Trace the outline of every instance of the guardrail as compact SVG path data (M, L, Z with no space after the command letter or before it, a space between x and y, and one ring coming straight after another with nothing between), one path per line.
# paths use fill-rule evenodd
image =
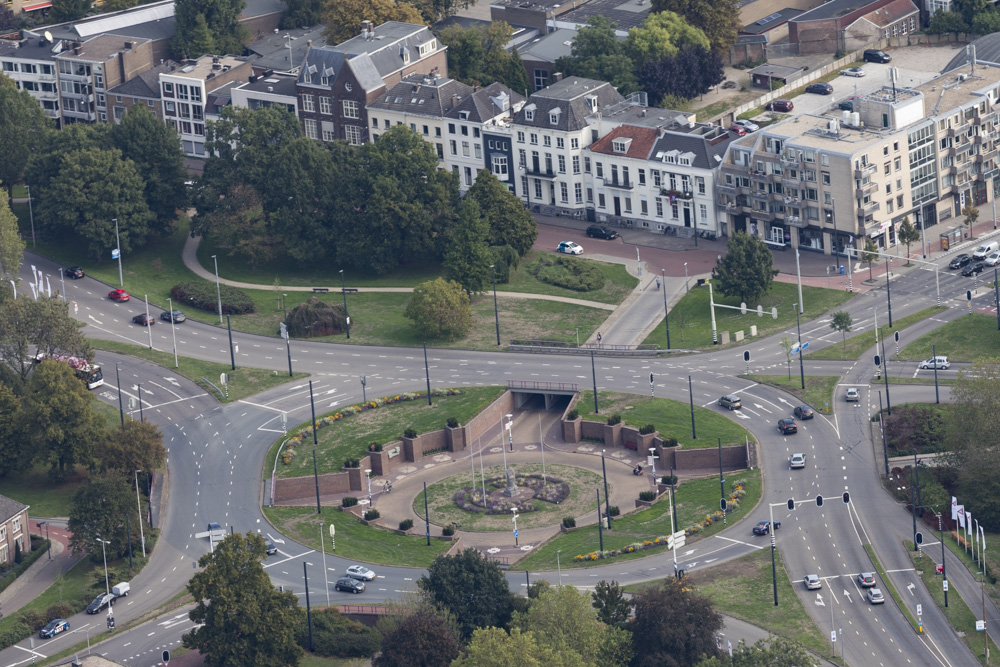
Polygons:
M543 381L517 380L508 380L507 385L508 389L541 389L577 392L579 385L576 383Z

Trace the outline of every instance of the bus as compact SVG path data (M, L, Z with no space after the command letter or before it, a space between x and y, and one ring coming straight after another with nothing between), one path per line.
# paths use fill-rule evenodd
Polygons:
M86 359L70 356L55 356L49 357L44 353L39 353L34 357L35 363L48 359L63 361L69 364L74 370L75 375L84 382L89 390L96 389L104 384L102 369L99 365L90 363Z

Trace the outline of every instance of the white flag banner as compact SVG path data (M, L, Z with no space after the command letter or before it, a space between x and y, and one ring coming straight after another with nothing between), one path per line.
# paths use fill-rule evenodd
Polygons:
M957 498L954 496L952 496L951 503L951 515L952 521L958 521L958 507Z
M985 550L985 539L984 530L981 524L979 527L980 538L981 544L981 554L984 554Z
M37 301L38 298L37 289L36 285L33 283L29 283L29 284L31 288L34 299Z
M50 281L48 276L46 276L46 286L47 296L51 298L52 294L51 286Z
M965 520L965 512L964 505L958 505L957 512L957 519L961 528L965 528L966 525Z
M973 558L976 559L978 547L978 522L976 519L973 527L973 520L971 512L968 517L968 524L972 531L972 544Z
M969 542L971 530L972 532L973 517L969 511L966 511L965 514L966 534L966 538L967 542Z

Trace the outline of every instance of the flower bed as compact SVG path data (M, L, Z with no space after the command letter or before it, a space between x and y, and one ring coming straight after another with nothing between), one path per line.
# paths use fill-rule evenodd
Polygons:
M456 505L464 510L494 515L508 513L514 508L523 513L536 511L536 506L532 501L520 500L505 497L495 498L488 496L484 499L483 489L465 487L455 493L453 498ZM558 478L551 476L543 478L541 474L534 473L527 475L515 474L515 485L535 490L534 500L555 504L559 504L570 495L570 486ZM497 489L506 489L506 477L498 476L487 480L487 485Z

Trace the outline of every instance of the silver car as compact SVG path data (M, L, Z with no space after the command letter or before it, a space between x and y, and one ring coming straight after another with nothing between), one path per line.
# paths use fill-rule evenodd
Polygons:
M949 368L950 364L947 356L936 356L919 363L919 369L933 369L944 370Z

